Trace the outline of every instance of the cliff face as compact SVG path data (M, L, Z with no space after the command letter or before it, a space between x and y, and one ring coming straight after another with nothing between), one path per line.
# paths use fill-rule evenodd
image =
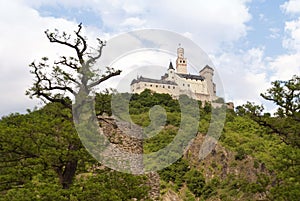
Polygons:
M209 155L203 159L199 159L199 152L203 143L205 135L199 134L192 142L184 155L184 158L189 161L190 165L195 167L203 173L206 182L210 182L212 179L216 179L221 182L223 182L230 186L231 185L236 185L236 189L241 192L239 200L247 200L249 197L253 200L267 200L267 195L268 191L261 190L261 192L251 192L251 188L248 193L242 193L242 189L244 184L237 182L237 184L232 184L237 181L242 181L250 184L259 185L257 186L265 185L267 190L270 186L269 184L263 184L261 177L270 177L275 176L271 172L267 170L265 164L257 162L254 158L248 155L239 156L239 153L230 150L226 148L220 143L217 144ZM207 200L218 200L218 194L226 191L226 185L223 190L218 188L217 195ZM236 197L232 197L231 200L233 199L236 200Z
M205 135L199 134L194 140L191 144L184 156L191 164L195 166L199 169L203 171L206 180L210 180L218 176L220 179L224 179L228 177L228 175L238 176L243 178L250 182L255 182L257 179L257 175L263 173L268 173L266 169L264 164L258 163L250 156L246 155L239 157L237 153L230 150L224 147L219 143L215 147L209 155L203 159L199 159L199 154Z

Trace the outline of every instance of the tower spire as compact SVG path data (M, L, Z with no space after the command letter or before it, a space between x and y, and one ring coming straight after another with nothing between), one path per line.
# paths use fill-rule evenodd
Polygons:
M170 61L169 65L169 69L175 70L171 61Z

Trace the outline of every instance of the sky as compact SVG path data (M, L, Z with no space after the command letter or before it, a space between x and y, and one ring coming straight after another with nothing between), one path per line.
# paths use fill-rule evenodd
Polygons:
M95 38L100 38L112 43L128 32L149 29L163 30L175 33L192 41L203 50L211 61L216 73L220 79L217 82L217 88L224 88L225 101L233 101L236 107L249 101L264 105L267 111L274 111L274 105L263 100L259 94L269 89L271 81L291 79L293 75L300 75L300 0L212 0L208 1L200 0L190 0L186 1L178 0L82 0L0 0L0 91L1 95L0 104L0 116L16 112L22 113L29 109L41 106L42 102L25 96L25 92L31 85L34 79L30 74L28 65L33 61L37 61L44 56L55 59L64 54L73 54L66 48L49 42L44 33L48 29L52 30L57 29L71 33L77 29L77 25L82 21L84 28L84 33L87 37L91 46L95 45ZM148 51L131 52L111 61L116 67L121 66L123 75L118 79L114 79L100 87L105 88L128 82L133 76L144 75L160 76L167 68L170 61L175 61L176 47L173 52ZM123 40L118 47L130 50L132 44ZM187 50L189 46L174 38L170 47L174 47L180 43ZM193 55L186 55L187 59Z

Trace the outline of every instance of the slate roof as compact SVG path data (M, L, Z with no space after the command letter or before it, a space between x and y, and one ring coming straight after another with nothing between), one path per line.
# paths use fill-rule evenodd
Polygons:
M162 77L161 75L161 80L166 80L164 79L168 78L168 74L166 72Z
M163 84L174 85L178 85L175 82L166 80L159 80L155 79L147 78L141 76L136 79L133 79L131 83L131 85L136 84L134 83L145 82L152 83Z
M195 80L199 80L203 81L205 78L203 76L199 75L183 74L180 74L178 73L176 74L182 78Z
M214 69L208 65L207 64L204 68L199 71L200 72L204 71L205 69L209 69L213 71L214 71Z

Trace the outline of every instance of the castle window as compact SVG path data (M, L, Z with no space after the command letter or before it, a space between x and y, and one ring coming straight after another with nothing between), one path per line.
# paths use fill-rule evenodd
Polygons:
M165 88L164 84L163 87L164 88Z
M156 85L156 89L158 86L159 85Z
M170 86L167 87L170 89Z
M190 84L188 84L188 87L190 87Z
M185 63L184 59L183 62L184 63Z
M182 85L185 86L185 84Z
M175 89L175 86L173 86L173 89Z
M147 84L144 85L147 86Z
M150 84L150 87L152 87L152 84Z

